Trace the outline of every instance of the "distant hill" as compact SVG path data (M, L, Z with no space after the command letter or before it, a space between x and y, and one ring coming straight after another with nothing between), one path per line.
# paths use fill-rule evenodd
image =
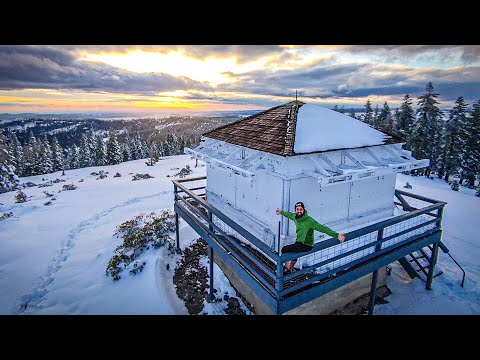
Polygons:
M207 117L214 117L249 116L261 111L263 110L242 110L238 111L206 111L194 113L190 112L170 112L148 113L136 113L106 112L67 113L18 113L14 114L8 113L0 113L0 121L10 121L32 119L43 119L50 120L54 119L63 120L102 119L131 119L154 118L158 118L160 119L175 116L192 116L196 117L200 116Z
M135 114L103 113L101 117L90 114L36 114L32 113L12 114L0 114L0 131L8 136L14 132L21 144L26 144L30 132L37 138L46 134L51 142L54 134L62 147L71 146L75 144L80 145L80 140L83 134L93 132L107 137L108 131L113 131L121 142L128 136L139 136L142 141L149 143L153 141L161 142L169 132L192 139L194 143L198 142L201 134L218 127L256 113L261 110L245 110L241 111L216 111L179 114Z

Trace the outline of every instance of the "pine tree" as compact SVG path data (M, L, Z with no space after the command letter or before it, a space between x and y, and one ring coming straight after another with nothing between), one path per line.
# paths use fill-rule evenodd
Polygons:
M22 176L24 176L25 160L24 155L23 148L17 137L15 133L12 133L10 137L10 147L9 151L12 156L12 165L14 165L16 174L21 177Z
M97 136L96 140L95 153L95 165L97 166L101 166L106 165L106 149L104 141L102 136Z
M450 117L445 126L445 130L443 136L443 144L438 163L438 167L439 177L445 176L445 180L449 182L449 177L453 174L455 174L459 171L462 157L462 149L464 145L464 129L468 110L468 106L465 102L463 97L459 97L456 101L454 106L450 113Z
M79 150L76 144L73 144L68 150L68 152L66 162L68 165L68 169L75 169L80 168L79 154Z
M166 137L162 144L164 152L164 156L168 156L172 155L172 147L173 139L171 134L169 132Z
M138 134L137 133L133 140L133 146L129 149L131 149L131 158L135 160L145 158L146 156L144 145L141 140Z
M150 157L149 161L146 162L147 165L152 166L159 160L157 152L157 148L155 144L154 143L150 143L152 144L148 147L148 156Z
M138 137L138 133L132 140L131 147L130 145L131 156L132 160L136 160L141 158L141 147L140 140Z
M0 193L14 190L18 186L19 180L15 172L15 168L12 164L12 155L9 151L6 138L1 131L0 134Z
M180 136L178 139L177 155L184 154L184 149L186 145L185 138L184 136Z
M28 144L26 149L25 164L25 176L37 175L40 174L41 167L40 160L40 151L39 146L35 137L30 130Z
M142 142L142 148L141 146L142 154L141 158L143 159L149 156L148 154L149 154L148 146L146 142Z
M356 119L356 115L354 110L355 109L351 108L349 114L349 116L355 119Z
M175 134L169 133L166 138L164 146L165 146L166 154L167 156L179 154L179 140L177 136ZM183 154L183 150L182 148L182 152Z
M44 174L53 172L53 156L51 148L46 134L45 134L43 138L44 139L39 140L40 145L39 158L39 164L40 162L39 170L39 174Z
M371 125L378 128L379 109L378 103L375 108L373 113L372 122L369 124Z
M15 134L11 133L9 138L10 138L8 142L6 141L7 137L8 136L4 135L4 139L5 144L4 145L7 150L9 153L10 161L10 165L14 166L16 170L17 175L18 173L18 169L17 158L15 155L16 150L16 146L14 137L16 138Z
M343 104L342 106L339 110L340 113L345 114L345 107Z
M410 96L406 94L402 103L397 120L396 128L404 138L408 141L411 137L413 129L413 125L415 121L415 113L412 107L412 100Z
M162 141L158 144L157 145L157 153L159 157L162 157L167 156L166 153L165 147L164 145L164 141Z
M413 128L411 143L414 157L418 159L430 159L430 166L425 170L425 176L429 176L432 171L437 169L437 159L439 158L443 124L443 112L436 106L438 94L433 92L433 85L430 81L426 88L427 93L420 96L418 102L417 116Z
M449 182L449 178L451 174L452 170L451 166L451 162L449 158L449 149L451 145L450 139L451 125L449 122L452 119L449 119L446 124L443 132L442 139L440 147L439 156L437 160L437 174L439 179L445 177L446 182Z
M125 162L129 161L132 159L130 149L129 142L128 144L127 142L122 145L122 160Z
M86 137L88 137L88 141L90 153L90 166L95 166L96 164L96 153L97 147L96 136L93 131L90 131L89 135Z
M81 137L79 152L79 164L81 168L88 167L92 165L93 161L92 162L92 157L90 143L89 137L84 132Z
M366 105L365 103L365 113L362 119L362 121L368 124L372 124L373 122L373 112L370 101L368 98Z
M52 140L52 149L53 167L53 171L55 172L61 170L63 170L65 166L65 162L64 151L58 141L56 137L54 136Z
M109 136L107 143L106 150L107 165L108 164L110 165L115 164L119 164L122 160L122 154L121 154L119 145L116 137L114 133L110 131Z
M398 129L397 131L399 119L400 115L400 111L399 108L396 108L392 116L392 132L393 132L400 136L401 138L406 139L404 135L403 137L402 134L399 134Z
M339 110L338 105L334 105L333 109L331 110L338 112L339 112Z
M387 129L390 125L391 127L391 115L389 106L387 102L385 101L381 112L378 116L376 122L375 127L379 129ZM378 105L376 109L377 111L378 107Z
M461 162L462 170L461 179L466 179L468 185L474 186L476 177L480 176L480 104L480 100L473 103L471 114L465 117L465 124L462 130L463 139L462 146L462 160Z

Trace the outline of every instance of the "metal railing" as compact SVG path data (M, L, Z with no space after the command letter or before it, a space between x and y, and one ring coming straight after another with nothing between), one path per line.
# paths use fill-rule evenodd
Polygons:
M198 182L206 181L206 177L173 180L175 201L174 205L177 221L179 215L208 243L213 263L213 251L237 273L265 304L278 314L283 313L317 297L379 269L425 246L432 245L432 261L427 279L427 288L430 289L441 236L441 224L443 209L446 203L395 189L396 204L401 205L406 213L347 233L344 243L340 244L338 240L333 238L314 244L313 248L308 254L318 254L314 261L296 272L285 274L283 269L286 262L302 257L306 253L288 253L280 255L255 236L204 199L204 193L196 194L207 186ZM416 201L426 206L419 208L419 204L411 205ZM177 230L177 248L179 243Z

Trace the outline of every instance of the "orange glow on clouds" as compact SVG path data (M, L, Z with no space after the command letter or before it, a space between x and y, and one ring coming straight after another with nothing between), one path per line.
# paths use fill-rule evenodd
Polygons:
M228 72L237 73L242 73L262 68L268 60L265 58L239 65L234 57L216 58L218 57L208 57L204 59L199 59L187 56L180 52L158 53L148 52L140 50L135 50L127 53L112 53L86 54L81 60L102 62L118 68L140 73L149 73L153 72L169 74L173 76L184 76L199 81L206 81L213 85L217 85L228 81Z

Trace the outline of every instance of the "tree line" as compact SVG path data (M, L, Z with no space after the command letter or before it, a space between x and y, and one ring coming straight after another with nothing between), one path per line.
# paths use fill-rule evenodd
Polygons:
M74 144L63 149L54 135L50 142L46 134L37 138L30 132L27 144L22 145L15 134L11 133L9 139L0 132L0 193L13 190L19 181L18 177L38 175L59 171L94 166L112 165L127 161L145 158L149 157L154 160L164 156L183 154L184 146L191 147L196 139L172 133L168 133L164 140L147 142L142 140L138 134L132 136L128 135L120 142L114 132L110 131L106 140L102 135L91 132L82 134L79 144Z
M413 156L417 159L430 159L429 167L412 171L417 175L423 175L430 177L434 175L444 179L448 182L452 176L459 178L459 183L475 187L475 181L480 178L480 100L475 101L470 109L463 96L458 97L449 113L448 118L445 122L443 113L438 106L438 100L439 94L434 92L434 85L430 81L426 87L426 92L417 98L417 110L412 107L414 101L410 95L406 94L400 107L392 111L386 101L380 111L378 104L374 110L369 99L364 106L366 112L357 116L352 108L348 115L362 121L383 132L398 136L405 140L405 149L412 151ZM345 109L335 106L333 110L345 113Z

